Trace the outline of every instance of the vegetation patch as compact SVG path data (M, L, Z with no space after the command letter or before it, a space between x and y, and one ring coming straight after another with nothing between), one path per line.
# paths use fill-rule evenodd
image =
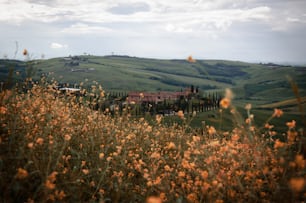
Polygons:
M111 115L107 109L103 112L91 110L92 101L72 95L62 96L53 88L54 84L39 83L29 80L14 89L0 91L0 179L1 199L7 202L108 202L145 202L153 199L164 202L299 202L305 199L306 186L305 155L305 132L297 127L305 124L303 119L289 120L284 124L288 130L283 134L278 134L270 122L283 116L283 110L275 109L263 125L263 128L255 128L251 104L245 105L246 117L241 116L232 104L231 94L227 93L220 103L223 108L221 112L230 111L235 125L230 131L219 131L217 127L205 124L199 129L191 128L189 124L191 118L179 110L174 118L181 124L163 125L165 117L157 116L149 121L144 118L133 119L126 108L122 116L118 114ZM90 92L103 96L104 91L94 84ZM211 119L216 119L214 113Z

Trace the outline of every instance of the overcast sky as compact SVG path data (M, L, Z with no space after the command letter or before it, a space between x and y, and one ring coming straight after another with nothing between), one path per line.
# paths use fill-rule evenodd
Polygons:
M47 58L62 56L75 55L86 53L96 55L108 55L112 53L120 55L168 59L184 59L191 55L197 59L224 59L254 62L285 62L306 64L306 0L300 0L85 0L0 0L0 57L14 58L17 41L19 49L16 58L22 58L22 49L27 48L34 58L41 58L42 53Z

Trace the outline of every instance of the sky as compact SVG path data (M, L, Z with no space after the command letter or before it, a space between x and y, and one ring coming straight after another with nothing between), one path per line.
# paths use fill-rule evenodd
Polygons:
M0 58L11 58L22 59L22 51L26 48L34 59L59 57L73 55L89 54L102 56L111 54L163 59L184 59L191 55L196 59L217 59L236 60L250 62L266 62L300 64L306 64L306 0L300 0L85 0L0 0Z

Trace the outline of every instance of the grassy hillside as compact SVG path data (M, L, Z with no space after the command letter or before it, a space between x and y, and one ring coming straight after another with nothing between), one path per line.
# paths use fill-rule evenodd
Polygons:
M27 66L33 66L36 71L36 78L44 74L54 78L59 82L73 85L86 81L89 86L92 81L98 81L106 90L113 91L119 90L124 91L136 90L143 91L174 90L176 91L191 85L197 86L204 91L211 91L222 90L228 87L233 89L236 94L236 98L243 100L252 100L252 103L264 104L293 98L293 94L286 76L290 76L298 85L302 96L306 96L306 67L301 67L281 66L273 64L256 64L232 61L214 60L198 60L194 63L190 63L185 60L164 60L150 59L122 56L74 56L76 57L57 58L40 61L33 61L26 63L18 61L12 61L4 60L0 61L0 81L6 81L9 69L19 72L19 76L14 76L14 80L26 75Z

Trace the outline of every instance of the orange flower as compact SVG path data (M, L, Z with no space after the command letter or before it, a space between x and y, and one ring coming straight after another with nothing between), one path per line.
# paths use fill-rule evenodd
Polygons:
M303 169L304 167L305 169L305 161L303 155L296 155L295 160L295 162L298 167Z
M274 144L274 147L275 149L280 148L285 146L285 143L282 142L277 139Z
M58 174L58 172L54 172L56 171L53 172L48 176L48 180L52 181L50 182L55 182L57 174Z
M87 169L82 169L82 171L85 175L89 174L89 170Z
M24 169L20 168L16 169L18 170L16 176L15 175L16 179L24 179L28 176L28 172Z
M289 129L295 128L296 124L296 121L294 120L290 121L292 122L287 122L286 125L287 125Z
M0 114L6 114L7 112L7 108L3 106L1 106L0 109Z
M180 110L177 112L177 116L182 119L184 119L184 114L182 110Z
M251 123L251 119L249 118L248 117L245 121L246 124L250 124Z
M179 177L184 178L186 176L185 172L182 171L181 170L178 174Z
M232 135L231 140L234 141L238 141L240 138L241 137L237 134L233 134L235 135Z
M208 174L209 175L207 171L203 171L201 174L201 175L204 180L208 178Z
M42 145L44 141L44 139L42 138L37 138L36 141L37 144Z
M195 193L191 193L187 195L188 202L198 202L197 199L197 195Z
M156 121L158 124L161 123L163 116L161 115L156 115Z
M100 153L99 155L99 159L103 159L104 157L104 153Z
M72 137L68 134L64 134L66 135L64 137L65 141L69 141L71 138Z
M49 180L47 180L45 184L45 187L50 190L53 190L54 189L56 185Z
M33 148L34 144L35 143L31 142L29 144L28 142L28 146L27 144L28 148L31 148L29 149Z
M297 177L299 178L291 178L289 182L289 185L291 189L295 192L300 192L302 189L303 191L303 189L305 185L305 179L301 177Z
M172 142L170 142L166 148L169 149L175 149L176 147L176 145Z
M195 63L196 62L195 58L194 60L192 56L188 56L187 61L191 63Z
M165 171L171 171L171 169L169 165L165 165L164 167Z
M167 199L166 194L162 192L162 194L161 192L159 196L162 201L166 201Z
M217 134L216 133L216 129L212 126L210 126L208 130L208 134L211 135Z
M62 190L60 191L56 190L55 193L55 197L59 200L63 200L66 196L65 192Z
M150 158L159 159L160 159L161 156L159 152L153 152L150 157Z
M274 111L273 115L271 116L274 117L281 117L283 115L283 111L280 109L275 108Z
M287 139L289 144L293 144L293 143L295 140L298 134L296 131L294 131L288 130L287 133Z
M269 125L271 124L267 123L265 124L265 128L270 129L274 128L274 125Z
M58 173L59 172L55 172L55 171L51 173L48 177L45 183L45 187L50 190L52 190L57 186L53 183L56 181L56 176Z
M193 143L194 142L199 142L201 140L200 136L192 136Z
M223 98L220 102L220 106L225 109L227 109L230 105L231 102L230 99L227 98Z
M154 196L150 196L146 198L146 203L162 203L162 199L160 197Z

